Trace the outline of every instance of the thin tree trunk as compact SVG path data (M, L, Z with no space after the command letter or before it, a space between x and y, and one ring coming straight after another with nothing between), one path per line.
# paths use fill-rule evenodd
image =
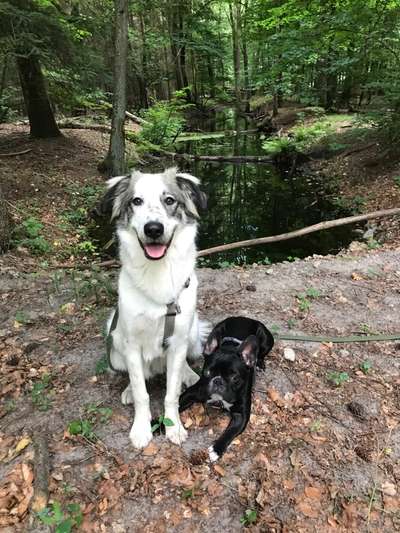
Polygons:
M241 59L240 44L240 9L241 9L239 0L235 0L233 4L231 2L229 5L231 26L232 28L232 50L233 56L234 78L235 97L237 110L240 110L241 99L240 76Z
M13 221L11 216L9 212L8 205L5 199L2 190L0 183L0 252L3 252L7 250L10 242L13 226Z
M110 172L113 176L124 174L126 169L125 164L125 140L124 127L126 108L126 81L127 59L128 33L128 0L115 0L115 48L114 71L114 84L113 107L109 150L105 161L99 167L99 169Z
M26 109L28 115L30 126L30 136L37 138L48 138L61 136L61 133L56 123L47 92L44 78L38 56L34 54L24 56L17 56L17 66Z

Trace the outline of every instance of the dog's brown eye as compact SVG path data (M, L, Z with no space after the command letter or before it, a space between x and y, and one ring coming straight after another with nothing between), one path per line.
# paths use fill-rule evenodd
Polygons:
M175 199L173 197L169 196L165 198L165 204L171 206L169 205L173 205L175 203Z
M143 204L143 200L141 198L137 197L135 197L132 201L133 205L138 206L142 205Z

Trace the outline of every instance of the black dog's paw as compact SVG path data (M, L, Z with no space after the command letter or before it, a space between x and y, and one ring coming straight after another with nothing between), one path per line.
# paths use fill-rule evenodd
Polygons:
M218 461L221 455L216 452L214 448L214 446L210 446L208 449L209 458L210 462L214 463Z

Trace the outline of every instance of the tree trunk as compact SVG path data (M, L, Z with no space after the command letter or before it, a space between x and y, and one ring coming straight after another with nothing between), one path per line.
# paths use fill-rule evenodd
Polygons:
M9 212L8 205L5 199L0 184L0 252L3 252L7 250L9 246L13 227L13 222Z
M99 165L99 170L103 171L107 171L113 176L121 175L125 173L126 169L125 162L125 140L124 127L126 108L126 82L127 60L128 36L128 0L114 0L115 4L115 48L114 71L114 83L113 106L110 141L109 150L105 161Z
M27 111L30 125L30 136L37 138L44 138L59 137L61 133L56 123L47 92L44 78L41 68L38 56L34 54L30 54L29 56L17 56L17 64L26 110Z
M241 98L240 76L241 58L241 49L240 45L241 39L241 8L239 0L234 0L234 3L229 5L230 13L230 18L232 30L232 48L233 56L234 78L235 97L237 110L240 110Z

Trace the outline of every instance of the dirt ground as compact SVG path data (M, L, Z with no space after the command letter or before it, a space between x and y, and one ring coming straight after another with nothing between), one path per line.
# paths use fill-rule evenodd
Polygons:
M244 528L258 532L393 531L400 530L400 341L339 344L277 341L264 370L257 375L250 424L216 466L198 459L229 420L223 412L195 407L182 416L190 436L181 449L157 435L147 449L139 453L131 447L128 436L133 416L132 409L120 404L120 395L127 378L104 373L103 324L115 300L116 269L83 268L84 258L50 256L45 264L21 247L0 257L0 531L48 531L32 510L36 467L44 451L36 451L35 444L42 440L49 447L50 509L60 503L64 519L83 522L76 530L126 532L240 531ZM243 314L261 319L272 331L320 335L343 335L400 332L400 252L395 232L387 244L373 251L357 243L336 257L315 257L290 263L219 270L199 269L199 307L201 315L213 323L227 316ZM17 222L32 203L46 225L49 240L62 238L56 219L60 208L68 205L67 185L103 182L95 167L108 143L106 137L94 132L69 131L59 141L28 141L25 126L7 130L0 140L1 153L31 147L33 153L1 160L0 176L7 189ZM164 388L163 378L149 384L153 415L160 415ZM284 358L284 347L294 348L295 361ZM382 207L395 207L398 197L394 198ZM63 263L81 268L56 268ZM76 502L79 511L67 507Z
M106 309L88 296L79 301L69 274L58 277L56 284L49 272L23 273L3 259L1 289L1 347L0 523L6 531L40 531L28 510L32 491L32 466L35 462L32 443L38 433L46 436L50 451L50 497L61 504L79 503L84 519L81 529L87 531L240 531L242 527L240 520L246 510L255 510L257 518L252 531L395 531L400 527L400 456L399 397L400 342L336 344L277 342L264 371L257 376L250 424L217 465L193 464L193 452L205 449L228 421L222 413L196 407L183 416L190 436L181 449L158 435L143 453L131 448L128 437L132 416L131 408L121 405L119 398L126 379L96 372L96 363L104 354L104 343L99 331ZM214 322L232 313L257 317L274 330L320 334L387 333L400 332L400 251L364 251L357 247L339 257L320 257L268 267L238 268L219 271L200 269L199 307L203 316ZM69 434L70 421L90 419L89 405L112 410L103 422L97 412L93 428L98 440ZM160 379L150 385L154 414L160 414L164 383ZM47 373L52 379L42 393L43 402L35 403L32 388ZM300 311L302 294L315 288L308 310ZM295 362L282 357L285 345L295 349ZM334 385L332 372L347 374L341 385ZM114 285L116 271L105 273Z

